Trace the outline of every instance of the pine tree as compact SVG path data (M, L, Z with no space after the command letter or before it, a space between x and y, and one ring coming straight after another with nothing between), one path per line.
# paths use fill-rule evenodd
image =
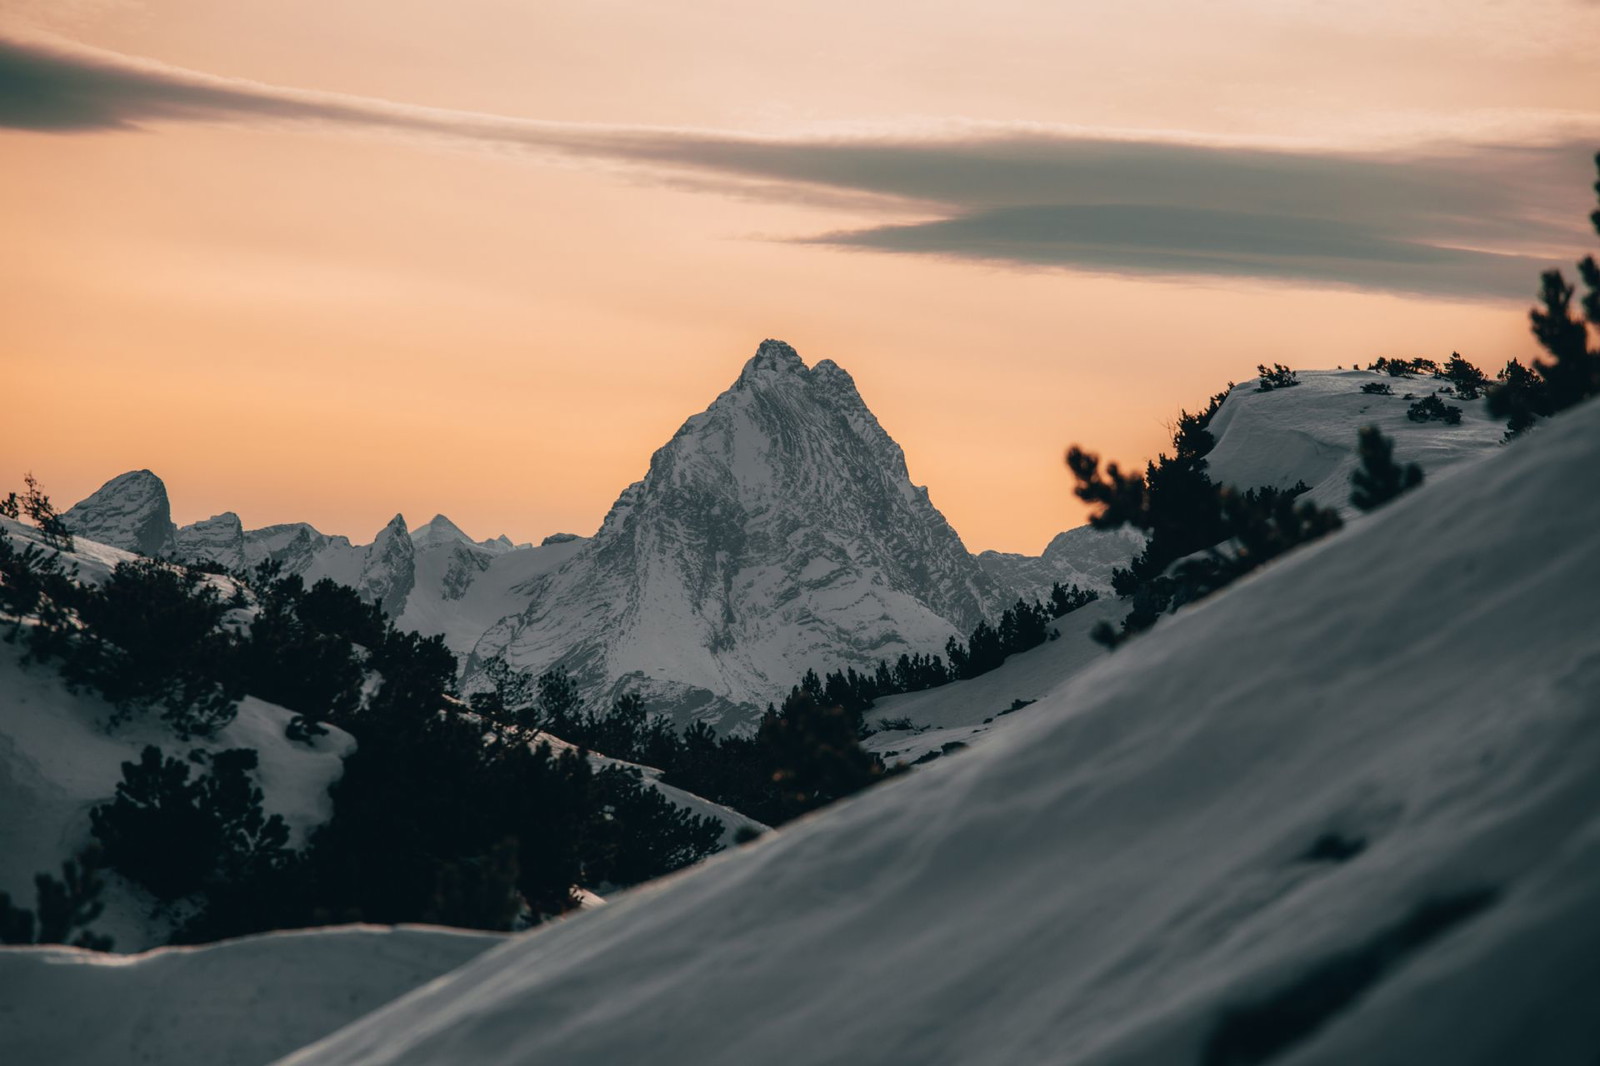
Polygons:
M1554 414L1600 393L1600 350L1588 347L1588 328L1600 329L1600 266L1591 254L1578 263L1578 272L1588 291L1581 301L1583 317L1574 316L1570 306L1576 290L1557 269L1541 275L1540 306L1530 310L1530 323L1535 337L1552 358L1536 360L1532 369L1538 374L1537 389L1521 374L1507 373L1521 366L1513 361L1501 375L1502 384L1490 392L1490 412L1497 417L1509 417L1507 437L1515 436L1532 423L1534 416ZM1596 232L1600 234L1600 207L1589 215ZM1600 180L1595 181L1595 191L1600 196ZM1600 152L1594 159L1600 171Z
M1350 503L1364 512L1375 510L1410 489L1420 485L1423 479L1423 472L1417 464L1398 465L1392 457L1393 441L1384 437L1377 427L1369 425L1359 430L1358 449L1361 465L1351 476L1352 490L1350 496Z

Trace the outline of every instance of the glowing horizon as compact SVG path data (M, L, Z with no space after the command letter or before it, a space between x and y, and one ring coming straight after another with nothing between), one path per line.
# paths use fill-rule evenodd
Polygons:
M765 336L842 365L969 548L1032 552L1083 518L1059 459L1070 442L1134 463L1166 446L1170 421L1264 361L1310 369L1458 350L1487 370L1534 352L1525 317L1542 267L1565 267L1592 243L1585 222L1600 109L1600 79L1584 44L1600 33L1600 4L1560 0L1561 18L1532 24L1491 3L1317 6L1227 0L1196 26L1169 0L1142 0L1114 11L1008 0L987 13L825 1L802 12L709 0L667 13L638 3L387 7L96 1L79 5L25 4L0 17L0 213L13 240L0 301L0 347L14 398L0 432L9 484L31 468L63 508L127 469L150 468L166 481L179 525L233 509L250 528L296 520L364 542L399 511L413 527L442 512L476 538L588 534L678 426L728 386Z

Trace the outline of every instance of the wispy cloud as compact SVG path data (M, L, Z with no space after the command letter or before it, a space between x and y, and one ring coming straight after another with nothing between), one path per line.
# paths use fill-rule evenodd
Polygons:
M897 204L901 220L863 230L814 236L808 241L847 248L1134 274L1250 277L1463 297L1524 298L1538 270L1587 243L1583 217L1593 143L1452 146L1359 152L1091 135L1051 129L979 127L922 136L886 133L833 137L762 137L710 131L567 124L438 109L221 78L76 46L0 38L0 128L63 133L131 130L169 122L302 123L436 137L633 168L658 177L783 199L864 198Z

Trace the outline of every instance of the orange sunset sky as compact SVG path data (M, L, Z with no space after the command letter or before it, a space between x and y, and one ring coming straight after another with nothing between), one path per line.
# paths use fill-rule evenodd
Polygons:
M164 477L180 524L235 509L248 527L300 519L365 542L398 510L415 524L444 511L476 537L592 533L612 501L686 417L707 405L767 336L842 365L970 548L1033 552L1082 517L1060 460L1071 441L1127 461L1153 455L1175 416L1265 361L1316 369L1389 355L1465 356L1488 369L1534 352L1525 317L1542 267L1571 265L1593 242L1586 221L1600 132L1600 4L1588 0L1048 2L645 0L141 0L0 4L0 358L7 400L0 435L6 489L31 468L62 506L125 470L148 467Z

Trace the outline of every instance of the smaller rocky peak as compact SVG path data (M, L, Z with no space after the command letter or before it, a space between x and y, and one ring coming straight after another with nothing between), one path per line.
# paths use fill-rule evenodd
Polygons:
M577 535L569 533L556 533L546 536L540 543L540 547L572 542L583 538Z
M762 342L753 357L744 365L736 385L751 385L781 376L805 374L807 368L793 347L781 340L767 339Z
M410 533L413 544L419 548L455 543L474 544L463 530L443 514L436 514L433 518Z
M170 503L163 481L151 471L142 469L118 475L64 513L63 520L74 534L89 540L150 556L170 556L176 551L176 527L171 519Z
M392 618L399 618L415 580L415 550L402 515L397 514L378 535L367 549L356 591L368 602L376 603Z
M241 519L236 513L228 511L180 528L176 532L177 556L184 561L210 561L236 568L245 566L246 560L246 542Z
M830 359L819 360L807 373L813 387L860 408L865 406L852 376L842 367Z

